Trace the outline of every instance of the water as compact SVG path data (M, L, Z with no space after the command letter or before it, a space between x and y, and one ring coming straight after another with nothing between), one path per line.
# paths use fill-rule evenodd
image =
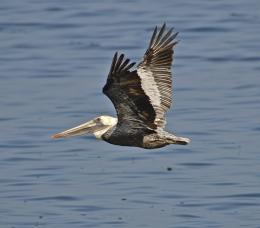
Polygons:
M15 228L45 227L52 228L109 227L165 227L169 228L220 227L260 227L260 176L259 171L260 93L259 62L260 44L260 1L225 0L213 1L119 1L39 1L3 1L0 6L0 110L1 135L0 140L0 227ZM180 42L176 48L174 67L174 107L168 114L168 128L173 130L179 135L193 138L189 146L171 146L152 151L110 145L89 137L81 137L64 140L53 140L49 137L54 133L88 120L99 114L115 115L112 103L101 93L114 51L123 52L133 60L139 60L143 54L154 26L165 22L179 31Z

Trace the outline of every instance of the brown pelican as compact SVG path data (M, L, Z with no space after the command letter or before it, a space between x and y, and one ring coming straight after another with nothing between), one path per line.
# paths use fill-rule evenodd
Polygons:
M163 147L170 144L179 144L184 145L190 142L189 138L179 137L169 133L164 130L166 122L165 114L169 109L172 102L172 89L171 66L173 58L173 49L177 43L175 39L178 33L173 33L173 29L167 29L165 23L159 30L155 27L149 46L142 59L135 69L133 69L134 63L130 63L130 59L125 59L123 54L119 55L115 53L105 86L103 88L103 93L112 101L117 113L117 118L109 116L100 116L90 121L78 126L51 136L54 138L59 138L92 133L96 138L105 140L108 143L125 146L132 146L150 149Z

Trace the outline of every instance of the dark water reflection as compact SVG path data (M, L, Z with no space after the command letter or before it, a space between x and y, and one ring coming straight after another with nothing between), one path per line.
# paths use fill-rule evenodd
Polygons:
M146 1L88 1L15 1L1 1L0 10L0 70L0 124L1 128L0 147L0 227L18 228L41 227L157 227L259 227L260 201L259 146L260 81L259 76L260 4L257 0L243 1ZM51 140L50 135L62 129L78 124L99 114L114 115L114 110L110 102L101 92L114 51L120 51L136 61L142 56L154 26L165 22L180 32L174 67L175 82L174 109L168 113L168 127L180 135L191 137L193 142L187 147L173 146L153 151L113 146L89 137L81 137L68 140Z

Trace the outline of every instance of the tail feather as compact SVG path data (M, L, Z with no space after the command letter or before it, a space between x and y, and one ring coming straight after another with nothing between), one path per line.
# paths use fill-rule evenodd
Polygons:
M166 139L169 144L173 144L186 145L189 143L190 143L190 139L188 138L180 137L172 135L169 136L168 135Z

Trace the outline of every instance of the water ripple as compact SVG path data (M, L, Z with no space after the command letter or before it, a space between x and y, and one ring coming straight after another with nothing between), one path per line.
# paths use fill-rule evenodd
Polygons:
M67 196L61 195L62 196L57 196L45 197L31 198L27 200L30 201L66 201L64 202L69 201L78 201L79 199L79 198L71 196Z
M0 62L1 73L0 80L0 123L1 127L0 148L0 199L0 227L16 228L47 227L63 228L108 227L183 227L259 227L260 185L259 179L260 143L259 139L260 87L259 47L260 33L259 3L251 1L196 1L187 3L180 1L121 1L66 1L62 0L28 1L1 1L0 8L1 53ZM119 51L139 62L147 46L154 27L165 22L170 26L175 26L180 41L175 50L173 66L174 98L173 107L167 114L167 131L192 138L192 143L186 146L174 145L150 151L134 148L114 146L91 137L82 137L60 140L51 140L51 134L88 120L100 114L116 115L112 104L101 92L115 51Z

